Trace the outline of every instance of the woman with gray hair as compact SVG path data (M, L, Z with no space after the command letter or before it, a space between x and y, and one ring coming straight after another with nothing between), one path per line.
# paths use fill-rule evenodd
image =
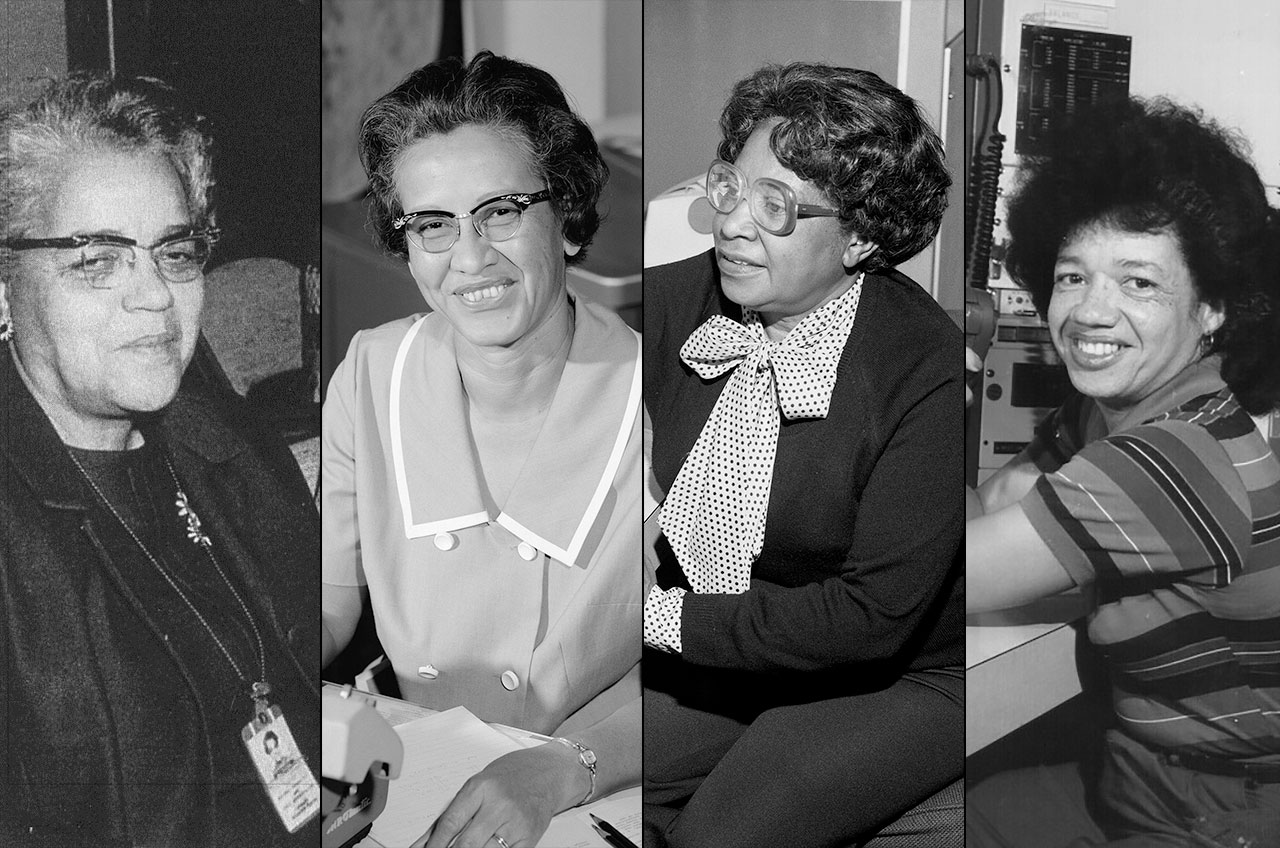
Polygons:
M315 682L317 517L300 473L285 474L245 438L227 403L184 386L184 374L197 349L205 265L217 236L211 202L210 141L196 116L157 80L78 76L54 81L29 105L0 112L0 378L0 653L0 720L7 737L0 749L0 843L7 845L279 845L316 842L319 788L311 768L318 765L318 692ZM277 777L260 749L269 732L297 758L295 769Z
M568 294L565 266L581 260L600 223L595 206L608 173L591 133L550 74L483 51L468 63L448 58L418 69L366 111L360 133L361 155L373 189L373 226L386 249L405 261L430 311L358 333L330 383L323 418L324 657L326 664L350 641L362 611L369 606L403 698L437 709L463 705L481 718L557 736L556 741L501 757L470 779L436 821L428 846L533 848L555 813L639 780L641 445L639 337L614 314Z

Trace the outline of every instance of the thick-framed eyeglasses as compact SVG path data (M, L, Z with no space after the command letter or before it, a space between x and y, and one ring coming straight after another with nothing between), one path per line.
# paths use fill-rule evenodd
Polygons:
M221 231L211 228L168 236L149 246L140 245L135 239L111 234L95 234L53 238L7 240L6 247L15 251L46 249L75 252L70 269L92 288L111 289L122 283L124 267L134 268L140 251L147 253L161 278L172 284L190 283L200 279Z
M839 210L808 204L798 203L793 188L778 180L762 177L749 184L743 173L731 163L716 158L707 171L706 192L711 205L721 214L729 214L746 198L752 219L764 230L774 235L785 236L794 230L797 219L813 217L839 217Z
M422 210L408 213L397 218L392 222L395 229L404 229L409 241L426 252L437 253L448 251L457 241L461 233L461 220L469 217L477 234L491 242L500 242L512 238L519 230L524 213L530 206L551 199L551 190L546 189L532 194L522 193L505 194L485 200L466 213L456 214L441 210Z

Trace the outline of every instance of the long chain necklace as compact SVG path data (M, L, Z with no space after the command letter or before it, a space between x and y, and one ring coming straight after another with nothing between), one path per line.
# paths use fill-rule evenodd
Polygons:
M95 494L126 532L146 558L185 604L208 633L239 679L250 686L250 696L253 700L255 714L265 713L269 708L267 699L272 690L266 678L265 651L260 631L244 599L222 568L213 552L213 541L203 531L199 517L191 506L166 451L162 455L167 469L175 487L178 516L187 522L187 537L203 551L239 605L253 633L257 644L260 674L258 681L251 681L203 615L167 569L163 567L89 474L71 450L67 454Z

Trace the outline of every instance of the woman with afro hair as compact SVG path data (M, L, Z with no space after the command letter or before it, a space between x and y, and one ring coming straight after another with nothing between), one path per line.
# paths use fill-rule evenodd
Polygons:
M1042 313L1076 392L1040 425L1029 447L980 487L966 530L967 606L971 612L1015 606L1079 586L1090 602L1086 633L1108 673L1112 711L1098 765L1073 763L995 775L968 793L969 845L1024 846L1143 845L1280 846L1280 463L1249 415L1268 413L1280 402L1280 263L1277 258L1280 225L1240 139L1199 113L1164 100L1132 99L1101 105L1054 133L1045 154L1023 163L1021 179L1009 206L1010 270Z

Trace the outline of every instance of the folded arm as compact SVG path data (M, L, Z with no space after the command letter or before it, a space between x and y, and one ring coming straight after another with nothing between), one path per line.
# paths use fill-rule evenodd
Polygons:
M1074 582L1017 504L966 522L965 534L966 607L968 612L980 612L1019 606L1072 588Z
M891 659L917 638L917 629L936 611L937 603L959 578L959 545L963 528L963 454L957 439L946 437L956 431L955 412L959 404L959 383L941 386L918 401L900 421L860 493L854 537L840 572L824 580L791 587L755 580L750 590L740 595L687 593L683 598L680 623L681 653L690 662L716 667L758 670L814 670L859 662Z

